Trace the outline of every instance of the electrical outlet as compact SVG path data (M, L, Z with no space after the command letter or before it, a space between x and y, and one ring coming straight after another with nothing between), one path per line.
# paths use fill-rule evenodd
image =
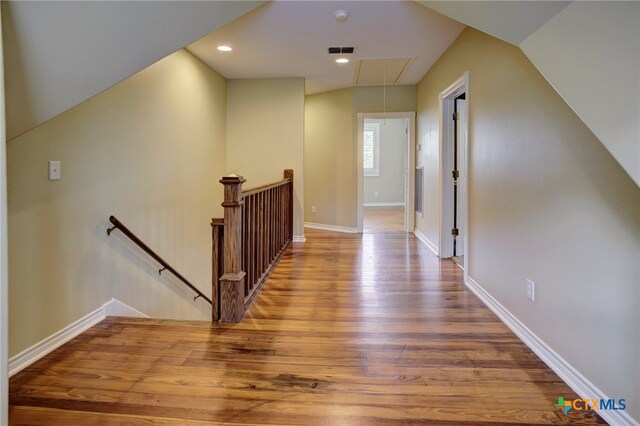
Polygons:
M531 300L531 301L535 301L535 283L531 280L528 279L526 280L527 284L527 298Z
M379 191L375 191L374 194L375 197L379 197Z
M312 206L311 208L311 212L314 213L316 213L317 209L316 211L316 206Z

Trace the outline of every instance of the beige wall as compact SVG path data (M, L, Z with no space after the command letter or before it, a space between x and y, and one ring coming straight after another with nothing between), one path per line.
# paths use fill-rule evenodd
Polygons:
M303 142L304 138L304 78L288 78L286 79L266 79L232 80L228 81L227 128L227 142L226 159L228 172L243 175L247 180L244 187L249 188L282 179L284 169L294 169L294 236L302 236L304 232L302 208L304 204Z
M9 142L8 153L10 284L10 354L15 354L70 324L115 297L151 316L187 319L209 319L211 308L203 300L193 301L192 294L168 274L158 277L158 265L117 231L110 237L105 236L109 215L114 214L206 294L211 294L211 255L210 218L221 214L222 188L218 181L225 172L226 80L185 50L181 50L95 97ZM47 181L47 160L61 160L61 181Z
M469 179L470 187L469 224L469 275L529 328L594 384L612 398L626 398L629 413L640 420L640 308L639 280L640 274L640 190L604 147L538 72L518 48L475 30L467 28L418 84L418 133L423 149L419 156L425 167L425 219L417 221L420 231L437 243L438 93L469 69L470 73ZM530 302L525 295L527 277L536 282L536 302Z
M639 186L640 179L640 1L577 1L571 3L523 42L520 46L528 57L625 169Z
M354 124L352 118L352 89L343 89L313 95L305 96L305 148L304 152L305 172L305 202L304 217L306 222L329 224L347 226L354 226L356 213L354 172L355 156L352 140ZM316 213L312 213L312 206L316 206Z
M356 228L357 224L357 114L361 112L399 112L416 111L416 86L391 86L386 88L386 107L385 105L383 88L378 86L343 89L306 96L305 101L305 221L315 223ZM312 213L312 206L316 206L316 214Z
M363 181L363 198L365 204L388 203L404 204L405 200L404 194L406 161L407 139L405 132L405 118L398 119L366 119L364 123L377 123L380 129L379 149L380 163L379 176L364 176Z

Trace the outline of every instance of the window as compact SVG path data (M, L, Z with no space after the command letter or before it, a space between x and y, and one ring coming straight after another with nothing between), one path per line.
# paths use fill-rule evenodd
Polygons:
M380 172L379 144L380 140L379 134L380 134L380 123L364 123L363 142L363 158L364 176L379 176Z

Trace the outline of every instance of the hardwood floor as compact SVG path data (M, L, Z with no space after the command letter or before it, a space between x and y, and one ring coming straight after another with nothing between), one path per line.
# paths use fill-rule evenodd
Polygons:
M401 208L365 208L363 212L363 233L382 232L395 232L404 230L404 208L400 207Z
M211 327L209 323L110 317L13 377L10 382L10 424L51 425L125 425L276 424L337 425L416 424L476 425L481 424L604 424L595 413L573 411L564 416L553 407L559 396L572 400L576 395L495 317L462 283L462 271L450 261L440 261L413 236L405 233L344 234L307 230L307 242L289 247L243 323Z

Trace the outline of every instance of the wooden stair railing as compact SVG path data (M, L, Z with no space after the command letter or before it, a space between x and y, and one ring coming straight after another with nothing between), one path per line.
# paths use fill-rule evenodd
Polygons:
M201 298L213 305L212 300L210 299L196 287L192 284L182 275L178 272L161 257L139 238L128 228L114 216L110 215L109 220L113 225L111 228L107 229L107 234L109 237L115 229L118 229L134 243L155 260L163 267L157 271L160 276L165 269L170 272L183 283L196 293L194 300Z
M223 177L220 181L224 186L224 219L212 219L213 252L212 256L213 314L212 321L217 322L238 322L242 319L275 265L293 237L293 170L286 169L283 180L244 191L241 185L246 181L242 176L232 175Z

